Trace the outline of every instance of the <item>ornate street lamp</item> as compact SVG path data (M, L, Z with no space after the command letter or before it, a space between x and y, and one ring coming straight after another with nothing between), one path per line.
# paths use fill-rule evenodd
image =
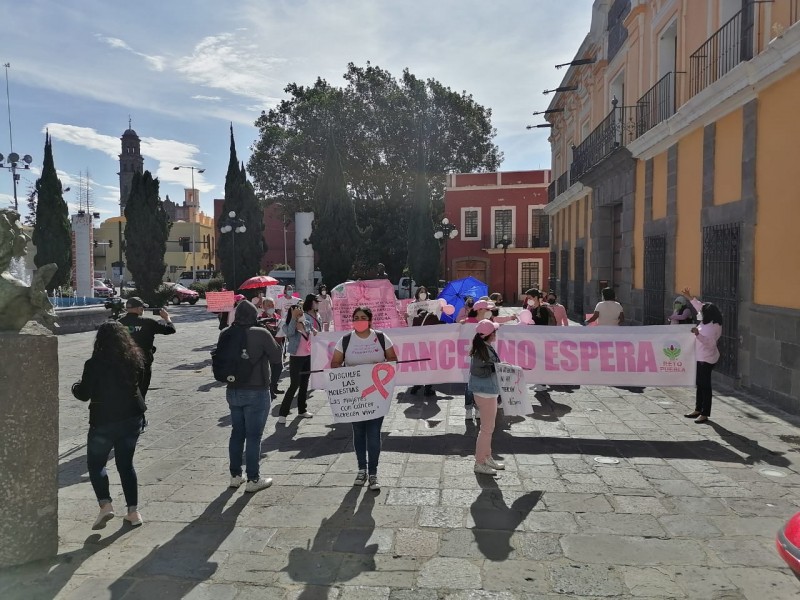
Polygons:
M506 285L507 279L507 271L506 264L507 250L513 243L508 237L507 235L504 235L502 239L497 241L495 245L496 248L503 248L503 299L508 298Z
M236 273L235 237L235 233L246 233L246 226L244 222L241 218L237 218L236 211L230 211L227 218L221 221L220 234L232 233L232 248L233 270L233 284L235 288L237 286Z
M458 236L458 231L455 225L452 224L446 216L441 222L434 227L435 231L434 236L439 241L444 241L444 253L445 271L444 269L445 280L449 280L447 250L447 243L449 239L453 239Z

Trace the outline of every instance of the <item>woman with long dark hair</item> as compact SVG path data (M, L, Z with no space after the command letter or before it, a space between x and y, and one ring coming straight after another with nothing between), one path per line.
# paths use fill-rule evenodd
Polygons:
M146 423L144 416L146 406L139 388L144 373L145 363L142 352L131 336L126 327L117 322L108 322L101 325L98 329L91 358L86 361L80 381L73 385L73 395L83 401L89 401L89 429L87 441L87 462L90 479L101 510L92 529L102 529L115 515L112 503L106 466L112 448L127 507L125 520L135 527L144 523L138 509L138 480L133 464L133 458L138 438Z
M697 311L700 322L697 326L692 327L691 331L695 336L695 351L697 363L696 380L696 406L694 411L684 415L688 418L694 418L696 423L704 423L709 420L712 402L712 383L711 378L712 372L720 357L720 353L717 345L722 332L723 321L721 312L717 306L709 302L703 303L692 296L688 287L681 291L685 297L691 298L691 302Z
M476 444L474 472L481 474L495 475L497 470L505 469L504 463L496 462L492 457L491 445L497 409L497 399L500 389L495 370L495 365L501 360L492 345L496 338L497 324L487 319L483 319L477 325L470 352L470 371L468 387L474 396L475 403L480 410L481 420L480 428Z
M290 383L282 401L279 412L278 424L285 424L296 392L298 412L301 418L310 418L314 416L307 409L307 399L311 360L311 338L319 331L315 326L316 319L311 315L316 303L315 295L311 294L306 297L303 306L295 305L288 308L286 318L286 337L287 351L290 355L289 362Z

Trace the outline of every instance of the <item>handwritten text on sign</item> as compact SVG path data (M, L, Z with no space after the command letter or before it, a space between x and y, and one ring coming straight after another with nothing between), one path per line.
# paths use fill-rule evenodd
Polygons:
M500 387L501 403L505 416L524 416L528 414L532 411L531 402L528 395L527 387L521 367L504 363L496 363L496 374Z
M401 327L403 324L398 313L397 304L393 285L386 279L345 282L341 291L336 291L333 297L334 322L336 331L349 331L352 327L352 312L359 306L367 306L371 308L373 315L372 327L378 329Z
M207 312L228 312L232 310L234 305L234 291L222 291L220 292L206 292L207 308Z
M391 363L379 363L372 365L365 365L325 370L323 374L325 378L325 387L333 417L335 422L352 422L369 420L385 416L388 412L395 384L396 366Z
M522 367L526 383L577 385L654 386L690 386L695 384L695 339L688 327L664 326L617 327L559 327L504 325L498 331L498 341L494 344L502 361ZM469 364L469 351L476 326L472 324L416 328L386 329L400 361L418 361L398 365L397 384L408 385L466 382ZM340 333L322 333L314 337L312 345L312 370L328 368L336 341L342 337ZM325 384L313 374L311 385L318 388Z

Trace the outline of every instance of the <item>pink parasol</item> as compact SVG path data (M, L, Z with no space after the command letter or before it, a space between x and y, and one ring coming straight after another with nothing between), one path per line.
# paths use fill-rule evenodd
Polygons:
M279 284L280 282L276 279L269 276L261 275L259 276L252 277L243 282L239 288L240 290L249 289L256 289Z

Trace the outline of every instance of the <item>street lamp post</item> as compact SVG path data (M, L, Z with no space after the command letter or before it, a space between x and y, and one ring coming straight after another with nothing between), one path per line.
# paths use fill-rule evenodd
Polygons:
M284 210L281 212L282 216L283 230L284 261L284 265L288 266L288 259L287 236L287 227L288 223L285 211L287 207L283 203L279 202L275 202L274 205L283 207Z
M503 247L503 298L508 298L506 285L507 279L507 272L506 261L507 251L508 247L513 243L505 234L502 239L497 241L495 247L498 248Z
M9 136L10 148L9 155L6 157L7 165L2 164L4 157L0 153L0 166L10 170L12 174L14 206L14 211L19 212L17 192L17 183L19 179L18 169L23 169L28 170L33 158L27 154L20 159L20 155L13 151L13 140L10 101L8 71L11 66L10 63L4 63L6 86L7 104L7 108L9 128ZM21 166L17 166L20 161L25 164Z
M435 230L434 237L440 241L444 240L444 258L445 266L444 270L445 280L449 280L448 271L447 245L448 239L453 239L458 235L458 231L455 225L452 224L446 216L441 222L435 226Z
M191 170L191 189L192 203L195 207L195 212L192 216L192 237L191 241L192 247L192 277L193 281L196 281L196 256L195 235L198 205L196 196L196 192L194 184L194 174L196 169L198 173L204 173L205 169L193 166L188 166L180 165L173 167L173 170L178 170L182 168Z
M220 229L221 234L232 233L232 253L233 275L233 281L234 289L237 285L236 274L235 234L238 233L246 233L246 226L244 222L241 218L237 218L235 211L230 211L227 218L222 222Z

